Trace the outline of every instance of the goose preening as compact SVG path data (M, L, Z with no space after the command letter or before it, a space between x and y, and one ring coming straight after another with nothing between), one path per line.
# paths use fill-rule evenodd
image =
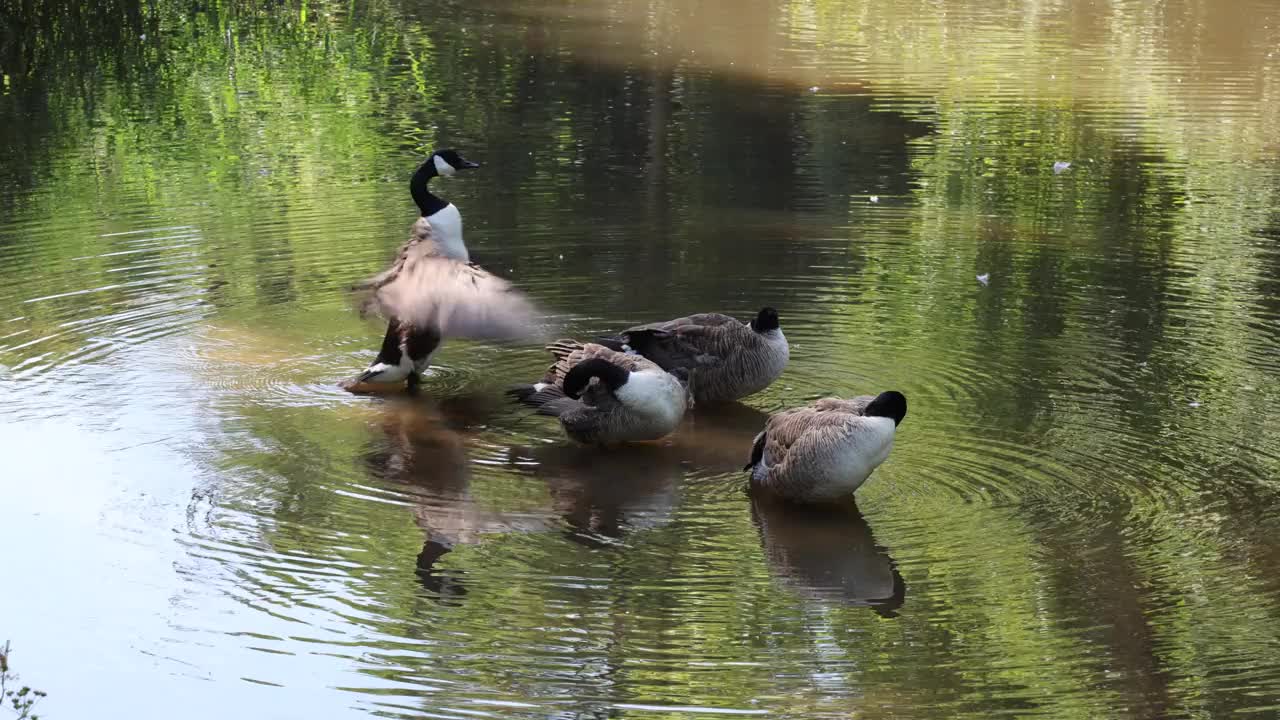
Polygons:
M600 339L601 344L614 350L632 353L645 357L684 382L696 403L720 403L739 399L765 389L783 372L789 359L789 346L780 326L776 309L765 307L751 320L745 323L727 315L715 313L697 314L667 321L628 328L614 337Z
M360 308L363 315L373 311L389 321L379 354L364 372L342 385L353 392L401 387L406 380L413 387L429 365L430 356L447 336L491 340L514 340L541 337L542 331L537 324L540 313L531 301L508 282L472 264L463 237L461 215L455 206L428 191L428 182L435 177L448 177L459 171L480 167L452 150L439 150L432 154L413 175L409 188L422 216L413 224L408 241L401 246L388 269L352 287L367 293Z
M687 392L679 381L656 364L640 356L612 350L602 345L561 339L547 348L556 360L539 383L514 387L508 392L525 404L535 407L539 413L557 417L569 437L584 444L605 445L634 441L656 440L672 432L679 424L687 406Z
M906 397L897 391L886 391L875 397L863 396L852 399L825 398L803 407L791 409L772 415L754 442L750 461L743 470L750 472L751 487L778 497L801 502L823 502L851 495L888 456L892 448L896 428L907 413Z

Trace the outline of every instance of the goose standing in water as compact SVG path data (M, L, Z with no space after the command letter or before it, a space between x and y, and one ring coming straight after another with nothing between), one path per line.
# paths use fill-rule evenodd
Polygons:
M539 383L513 387L509 393L525 404L535 407L539 413L557 417L568 436L583 444L606 445L634 441L656 440L669 434L679 425L687 406L687 393L680 381L657 365L641 356L615 351L598 344L584 344L571 340L560 340L548 347L556 360Z
M751 458L743 471L749 471L751 487L777 497L798 502L824 502L851 495L889 455L898 425L907 413L906 397L897 391L886 391L875 397L863 396L852 399L825 398L803 407L788 410L772 415L754 442Z
M343 387L354 392L398 387L407 380L410 387L416 386L429 364L430 357L445 337L464 337L494 340L517 340L541 335L536 323L540 314L528 298L512 287L510 283L470 263L470 257L463 239L461 215L455 206L431 193L427 186L432 177L450 177L460 170L479 168L478 164L462 157L453 149L435 151L417 170L410 181L410 192L422 215L411 227L410 236L386 271L353 286L368 294L361 306L362 315L372 311L387 318L388 326L380 351L368 368L355 378L343 382Z
M613 337L601 339L600 343L614 350L632 353L645 357L685 383L696 403L719 403L737 400L765 389L784 371L789 359L789 347L780 327L777 311L765 306L746 324L730 316L716 313L699 314L630 328Z

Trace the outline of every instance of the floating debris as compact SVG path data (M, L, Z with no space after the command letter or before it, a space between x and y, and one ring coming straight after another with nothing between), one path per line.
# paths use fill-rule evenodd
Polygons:
M816 86L812 86L807 90L811 93L816 93L820 90L819 86L814 85Z
M1198 401L1193 401L1189 402L1189 407L1196 408L1201 407L1202 403Z
M988 285L990 274L988 273L984 273L976 276L977 281L984 286Z
M869 198L869 202L874 203L878 203L879 199L878 195L870 195Z
M1071 163L1066 161L1056 161L1053 166L1053 170L1054 174L1060 174L1070 168Z

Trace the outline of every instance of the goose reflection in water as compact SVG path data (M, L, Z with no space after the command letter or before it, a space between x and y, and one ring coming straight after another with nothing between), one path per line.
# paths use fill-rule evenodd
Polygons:
M416 563L416 573L425 588L444 603L467 595L462 571L441 569L439 561L459 544L477 544L484 535L514 532L547 532L558 525L553 513L503 511L481 505L472 498L468 428L483 422L492 406L478 395L440 399L398 398L386 402L380 424L383 436L363 458L370 475L382 481L400 484L413 496L413 519L426 536Z
M484 451L468 428L482 426L493 406L487 398L465 396L445 399L399 398L387 401L379 424L383 435L363 458L369 474L381 481L400 484L413 495L413 516L426 536L415 567L419 578L431 594L448 603L466 595L465 572L441 568L442 559L458 545L478 544L488 534L561 532L572 541L595 547L617 545L630 532L667 524L678 502L677 486L685 468L679 457L656 445L605 450L556 445L506 449L507 463L520 472L541 479L548 487L549 497L546 505L512 510L495 509L472 498L472 446Z
M798 505L767 497L752 497L752 510L771 573L785 585L803 596L822 601L854 606L867 606L883 617L895 617L905 600L905 584L887 550L876 544L870 526L855 504L823 505Z
M559 443L509 450L509 462L521 471L544 480L551 492L554 510L566 525L566 535L576 542L597 546L618 544L627 533L668 524L680 502L679 487L684 477L693 473L727 474L737 472L767 414L739 403L731 403L686 416L675 433L661 441L602 448Z
M549 445L529 448L512 448L509 452L509 463L518 470L539 478L546 483L550 492L554 511L561 520L566 537L575 542L594 547L618 545L626 535L634 531L663 526L669 522L678 503L678 481L685 471L683 464L663 447L655 445L630 445L609 449L560 445Z

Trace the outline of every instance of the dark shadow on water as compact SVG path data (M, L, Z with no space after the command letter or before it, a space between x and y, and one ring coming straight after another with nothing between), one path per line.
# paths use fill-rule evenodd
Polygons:
M870 527L854 502L836 505L804 506L756 495L752 500L752 516L759 532L771 573L786 586L804 597L845 605L869 607L882 617L896 617L905 600L906 586L887 550L876 543Z
M750 457L754 438L764 428L770 414L742 403L729 403L721 405L699 407L687 415L679 429L669 440L671 450L693 470L700 474L740 474L742 466Z

